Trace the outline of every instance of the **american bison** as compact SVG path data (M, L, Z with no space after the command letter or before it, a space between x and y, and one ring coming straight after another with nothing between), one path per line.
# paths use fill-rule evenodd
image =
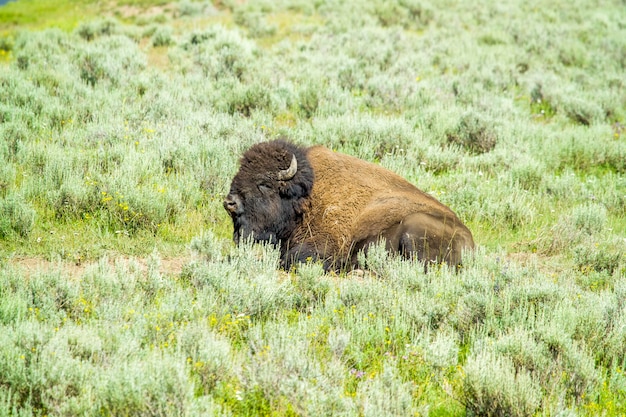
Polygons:
M423 192L398 175L377 165L319 146L301 147L282 139L256 144L244 153L224 204L233 221L235 244L247 238L280 246L282 267L289 269L296 264L308 260L322 261L326 270L340 270L358 267L358 252L383 239L388 251L429 263L442 261L454 266L461 264L462 250L474 248L474 244L471 232L450 209L431 196Z

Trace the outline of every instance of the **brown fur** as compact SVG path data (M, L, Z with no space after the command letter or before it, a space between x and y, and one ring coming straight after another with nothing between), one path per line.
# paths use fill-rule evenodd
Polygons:
M398 175L379 166L347 155L334 152L320 146L309 148L307 156L315 174L315 179L308 209L301 225L294 233L293 240L313 242L319 251L328 255L333 261L342 260L356 265L356 253L385 237L387 249L409 257L415 256L424 261L445 261L453 265L461 263L461 250L474 248L472 234L451 210L431 196L421 191ZM401 246L402 235L408 231L417 238L424 237L429 245L421 250L402 251Z

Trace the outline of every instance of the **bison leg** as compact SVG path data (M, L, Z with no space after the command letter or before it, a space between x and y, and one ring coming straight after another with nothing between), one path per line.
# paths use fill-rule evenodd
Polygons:
M462 253L465 248L472 248L474 244L471 234L468 229L457 220L441 214L415 213L407 216L401 223L397 229L398 237L398 251L404 256L412 259L416 258L427 263L438 263L445 262L453 266L460 265Z
M303 242L285 248L282 258L282 265L284 269L288 271L300 263L315 262L322 262L325 272L337 269L332 257L333 256L328 256L325 251L320 249L318 245L313 242Z
M358 266L357 255L359 251L367 251L370 246L384 239L387 250L393 253L397 253L409 259L415 259L424 262L426 267L429 263L438 263L445 262L455 267L461 263L462 252L465 248L472 249L474 245L471 233L459 220L440 213L431 214L422 212L408 214L400 221L384 229L378 234L359 239L354 244L351 258L353 266Z

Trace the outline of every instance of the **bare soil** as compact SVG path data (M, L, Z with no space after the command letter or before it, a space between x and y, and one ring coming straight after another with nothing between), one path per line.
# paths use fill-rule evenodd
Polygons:
M130 5L120 5L114 9L119 13L122 18L126 19L138 17L140 16L145 18L152 17L171 12L171 6L166 5L164 6L156 6L142 7Z
M52 261L39 257L21 257L9 260L8 263L15 266L27 277L38 273L50 271L60 271L61 273L77 279L81 277L87 269L99 263L99 261L87 262L78 264L74 262L66 261ZM172 258L160 259L160 266L159 271L162 275L171 276L176 276L180 274L184 265L192 261L192 256L181 256ZM145 274L148 269L148 262L146 258L124 256L122 255L106 259L113 270L121 266L126 267L132 264Z
M8 259L7 263L17 268L27 278L35 274L51 271L57 271L74 279L78 279L84 275L85 271L101 262L97 260L79 263L68 261L53 261L40 257L17 257ZM557 275L563 272L561 267L562 261L536 254L519 252L506 254L506 260L527 268L535 268L548 275ZM107 256L107 262L113 270L120 268L128 269L137 268L143 273L148 273L148 257L135 257L121 254L114 256ZM180 275L184 267L195 259L191 254L182 256L159 259L159 271L162 275L174 277ZM363 279L376 274L369 271L357 269L347 275L352 278Z

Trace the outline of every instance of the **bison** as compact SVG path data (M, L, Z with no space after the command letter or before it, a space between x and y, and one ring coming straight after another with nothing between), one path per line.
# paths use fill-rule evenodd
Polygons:
M384 239L386 249L407 258L421 260L424 264L444 262L456 266L460 264L463 250L474 248L473 235L452 210L396 174L375 164L330 150L322 146L302 147L282 139L252 145L240 159L240 167L232 182L230 190L223 204L233 221L235 243L251 238L256 242L264 242L279 246L282 266L287 269L307 260L322 261L326 270L344 270L358 267L358 252L367 250L369 246Z

